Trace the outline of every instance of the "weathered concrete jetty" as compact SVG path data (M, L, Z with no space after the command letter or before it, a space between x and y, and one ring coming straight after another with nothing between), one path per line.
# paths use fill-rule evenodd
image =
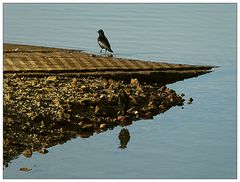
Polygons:
M188 78L194 77L211 72L213 66L185 65L187 64L172 64L161 62L157 62L136 60L132 60L124 58L109 57L85 53L81 51L57 48L52 48L36 46L9 44L4 44L4 73L15 73L29 75L42 75L61 74L79 76L95 76L130 81L131 78L136 78L140 81L149 82L157 82L165 84L174 82Z
M55 48L51 48L11 44L4 44L4 58L3 63L4 67L3 92L3 152L4 166L6 167L10 161L22 154L26 157L31 157L32 153L37 151L43 154L47 153L47 148L58 144L62 144L68 140L77 137L86 138L91 136L96 133L101 133L118 126L125 126L130 125L138 120L147 119L151 119L156 115L165 112L172 107L179 106L183 110L185 101L183 93L178 94L173 90L166 87L165 84L170 83L204 74L210 72L213 67L209 66L202 66L178 64L159 63L147 61L133 60L95 55L88 54L80 51ZM126 128L119 133L120 148L125 149L130 138L130 134ZM194 100L191 97L190 102Z

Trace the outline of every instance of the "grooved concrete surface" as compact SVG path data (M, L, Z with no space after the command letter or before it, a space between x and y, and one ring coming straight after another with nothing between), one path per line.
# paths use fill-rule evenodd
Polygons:
M72 72L84 73L89 72L107 72L131 72L131 71L135 72L142 71L140 72L149 71L174 71L178 72L187 71L192 72L193 70L197 73L198 71L203 72L208 72L213 68L209 66L198 66L179 64L173 64L145 61L124 59L122 58L109 57L102 55L93 55L79 51L75 50L62 49L58 48L50 48L37 46L33 46L12 44L4 44L3 48L4 50L3 59L4 57L3 65L3 69L5 73L10 72Z

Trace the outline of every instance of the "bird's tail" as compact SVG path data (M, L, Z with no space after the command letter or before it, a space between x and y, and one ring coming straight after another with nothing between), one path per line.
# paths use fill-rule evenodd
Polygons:
M110 49L112 48L108 49L108 51L113 53L114 52Z

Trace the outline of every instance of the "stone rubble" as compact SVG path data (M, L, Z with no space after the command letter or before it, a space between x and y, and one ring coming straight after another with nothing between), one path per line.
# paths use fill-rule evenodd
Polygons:
M87 138L95 133L100 133L118 126L124 126L132 124L135 121L143 119L150 119L156 115L164 112L174 106L183 106L184 102L183 95L178 95L175 91L170 89L165 86L160 86L157 84L149 84L141 83L136 79L131 79L130 83L108 79L90 77L86 78L61 76L49 76L41 77L19 76L16 74L5 74L3 82L3 116L4 120L3 125L4 129L3 131L4 165L7 166L7 163L21 154L30 157L33 151L38 151L43 154L48 152L46 148L63 143L72 138L79 136L83 138Z

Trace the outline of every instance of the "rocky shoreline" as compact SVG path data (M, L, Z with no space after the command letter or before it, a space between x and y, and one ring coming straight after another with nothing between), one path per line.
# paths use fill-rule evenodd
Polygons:
M27 151L33 152L38 151L43 153L47 152L46 148L63 143L72 138L79 136L83 138L87 138L95 133L100 133L118 126L124 126L132 124L135 121L143 119L149 119L158 114L166 111L174 106L183 106L185 100L183 98L184 94L179 95L175 91L156 83L154 84L139 83L138 79L131 79L130 83L110 79L90 77L86 78L61 76L62 75L37 77L31 76L25 76L14 74L4 74L3 87L3 107L4 113L3 132L3 148L4 166L7 166L8 162Z

